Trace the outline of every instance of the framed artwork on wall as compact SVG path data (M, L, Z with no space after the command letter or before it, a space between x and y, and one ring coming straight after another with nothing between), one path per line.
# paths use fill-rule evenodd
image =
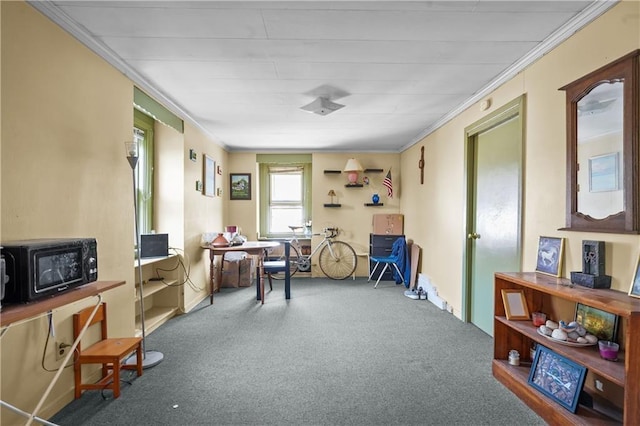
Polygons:
M209 155L203 154L204 164L203 171L204 176L203 177L204 184L203 195L212 197L215 196L215 161Z
M589 192L599 192L614 191L619 189L619 174L618 169L619 159L619 155L618 152L607 154L589 158Z
M230 200L251 200L251 173L230 173Z

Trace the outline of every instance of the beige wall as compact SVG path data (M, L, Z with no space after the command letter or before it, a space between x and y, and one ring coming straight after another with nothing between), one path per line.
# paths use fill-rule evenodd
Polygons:
M640 46L638 34L639 2L625 1L491 94L493 109L481 113L477 104L402 154L352 153L322 153L313 155L313 231L336 225L344 231L340 237L366 253L373 213L404 213L405 234L423 247L421 271L429 275L459 317L461 307L464 206L464 128L518 96L526 94L524 234L523 269L534 269L538 236L557 235L568 239L564 272L580 269L580 245L582 239L600 239L607 242L607 269L615 289L627 291L638 254L639 236L556 231L565 224L565 135L564 94L556 89ZM128 284L105 294L111 313L110 331L112 335L131 335L134 328L133 280L131 171L124 157L123 141L131 138L133 83L25 3L1 2L2 47L2 111L1 228L2 240L48 236L95 236L98 240L100 279L123 279ZM158 232L171 232L171 245L182 249L191 263L191 284L184 286L187 311L207 295L208 254L200 248L201 233L218 231L228 224L238 224L251 239L257 236L257 205L255 153L227 153L208 136L186 122L184 135L158 126L161 150L172 153L170 164L159 164L172 170L171 190L160 194L164 216L158 217ZM53 375L39 367L48 326L43 318L10 329L0 342L2 380L0 398L25 410L32 410ZM323 169L342 169L350 156L356 156L365 167L385 170L368 176L380 190L383 207L365 207L371 196L372 188L345 189L345 175L324 175ZM207 153L222 167L222 175L216 175L216 186L223 189L222 197L206 197L195 190L195 180L202 180L202 155ZM229 201L228 179L231 172L251 172L254 179L252 201ZM72 399L72 371L67 368L41 413L46 418ZM70 315L91 302L87 300L53 312L58 338L71 336ZM396 196L387 200L380 182L391 165ZM340 209L323 208L329 188L337 191ZM425 184L419 184L419 147L425 146ZM3 407L0 421L3 425L21 422ZM57 367L51 347L44 358L48 368ZM189 148L199 154L196 163L189 160ZM366 265L360 264L358 275L366 276Z
M203 157L205 153L213 158L217 165L221 165L222 175L215 174L215 188L225 188L224 180L228 154L204 134L190 124L185 123L183 155L184 163L184 251L191 265L190 280L184 285L185 307L187 311L191 309L200 301L208 295L209 265L208 251L200 247L202 233L220 231L224 230L225 221L224 212L225 196L206 197L196 190L196 180L203 180ZM192 162L189 158L189 149L194 149L197 153L197 162Z
M518 96L526 94L525 121L525 144L523 234L523 271L534 271L539 235L564 237L566 241L564 276L568 276L570 271L581 270L581 240L602 240L606 242L606 271L613 277L612 288L627 292L639 253L640 237L631 235L557 231L565 225L565 153L566 149L565 96L558 88L640 47L639 13L640 2L625 0L488 96L492 101L491 110L481 112L478 104L474 105L441 128L403 153L401 157L402 191L413 195L401 198L401 210L406 215L407 233L424 249L420 270L431 277L443 298L453 306L455 316L461 316L465 205L463 181L465 171L464 158L465 128ZM425 146L425 185L420 185L417 164L420 146Z
M400 158L400 154L362 153L341 153L314 153L313 158L313 202L312 206L313 232L319 232L326 227L338 227L340 231L339 239L350 243L357 252L365 253L369 251L369 235L372 231L372 219L374 214L392 214L400 213ZM325 174L323 170L342 170L351 156L358 159L364 169L384 169L379 173L360 173L359 183L366 175L371 183L360 188L346 188L347 178L346 174ZM382 185L382 181L390 167L395 190L394 198L387 198L386 190ZM368 276L368 269L365 258L359 257L356 276ZM334 190L337 195L333 202L341 204L341 208L325 208L323 204L331 202L331 198L327 195L330 189ZM371 197L375 191L379 194L382 207L366 207L364 203L372 203ZM323 276L321 271L314 269L314 276ZM319 241L316 237L312 243L314 247Z
M2 109L1 227L2 241L43 237L95 237L98 242L99 280L125 280L126 284L103 295L108 304L110 336L134 335L134 262L132 236L134 231L131 170L124 153L124 141L132 138L133 116L133 83L26 3L1 1ZM207 295L208 258L200 245L201 233L223 226L223 198L204 196L195 190L195 179L202 179L202 152L209 153L223 168L228 156L211 138L187 124L184 135L161 124L155 128L158 152L165 154L155 167L166 172L158 177L156 232L170 232L170 245L183 250L191 265L190 281L184 287L186 309L190 309ZM10 328L0 342L1 370L1 399L26 411L32 411L53 377L60 362L55 360L52 340L46 350L47 318L39 318ZM38 415L47 418L73 399L73 370L67 367ZM71 314L94 302L93 297L53 312L56 340L72 342ZM25 420L4 408L0 408L0 425L23 424ZM192 163L188 158L189 147L199 152L198 162ZM46 372L40 365L44 350L45 357Z
M133 92L130 81L26 4L19 2L2 2L2 170L2 240L45 237L95 237L98 242L99 280L126 280L127 284L104 294L110 313L110 330L113 336L132 334L134 329L133 253L131 246L133 231L133 210L130 167L125 157L124 141L132 138L133 116L132 112ZM2 365L1 399L30 411L55 375L40 368L47 331L46 317L10 328L1 341ZM54 312L53 317L57 339L72 341L71 314L91 303L93 299L76 303ZM70 399L73 371L67 368L43 409L42 415L51 414ZM58 367L51 342L45 354L45 366L51 370ZM3 407L1 424L14 424L19 421Z
M360 153L340 153L314 153L312 157L312 224L314 233L320 233L324 227L338 227L340 231L339 239L350 243L358 253L367 253L373 214L400 213L399 193L400 183L399 164L400 154ZM241 227L244 234L251 239L258 238L258 203L256 153L230 153L230 173L252 173L252 200L236 200L228 202L227 215L233 223ZM359 188L346 188L347 178L345 174L325 174L323 170L342 170L350 157L356 157L364 168L377 168L385 170L379 173L360 173L359 183L365 175L369 177L370 185ZM391 200L386 197L386 189L382 186L382 179L391 166L396 195ZM356 276L368 276L368 269L365 258L359 258ZM370 203L373 192L379 192L382 207L365 207L364 203ZM323 204L331 202L331 198L327 195L330 189L336 190L334 202L343 205L339 208L326 208ZM312 276L324 276L318 268L313 267ZM320 241L321 237L314 237L312 243L314 248ZM228 185L226 181L225 189L228 194Z

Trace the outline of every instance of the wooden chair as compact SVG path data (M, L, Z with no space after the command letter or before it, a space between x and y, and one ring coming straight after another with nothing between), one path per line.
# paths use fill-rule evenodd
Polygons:
M120 369L136 370L139 378L143 373L142 339L138 337L128 338L108 338L107 331L106 303L101 303L95 315L89 323L88 328L100 322L100 340L86 348L82 348L81 341L77 347L78 355L74 365L75 391L75 399L79 399L83 390L94 389L112 389L114 398L120 397ZM102 378L96 384L82 384L82 368L83 364L102 364ZM87 323L95 306L90 306L73 315L74 341ZM130 365L122 365L122 361L135 351L138 363Z

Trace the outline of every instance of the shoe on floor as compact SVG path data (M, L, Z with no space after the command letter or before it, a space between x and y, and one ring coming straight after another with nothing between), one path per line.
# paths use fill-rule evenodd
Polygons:
M418 300L420 296L419 295L416 291L412 289L413 290L406 290L404 293L405 296L415 300Z
M426 291L423 290L420 286L417 293L419 297L419 300L427 300L427 295Z

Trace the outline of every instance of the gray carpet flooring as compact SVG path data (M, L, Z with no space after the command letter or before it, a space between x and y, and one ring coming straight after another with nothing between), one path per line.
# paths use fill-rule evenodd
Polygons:
M464 323L426 301L409 299L403 295L405 287L382 281L376 290L364 279L337 281L295 277L292 284L292 299L285 301L281 282L276 282L264 305L255 302L255 287L223 290L216 294L214 305L204 302L189 313L175 318L147 336L146 349L162 351L165 359L156 366L145 370L142 377L128 376L129 383L123 383L121 397L114 400L110 391L87 391L50 420L61 425L514 425L546 424L515 396L493 378L491 373L492 339L473 325Z

